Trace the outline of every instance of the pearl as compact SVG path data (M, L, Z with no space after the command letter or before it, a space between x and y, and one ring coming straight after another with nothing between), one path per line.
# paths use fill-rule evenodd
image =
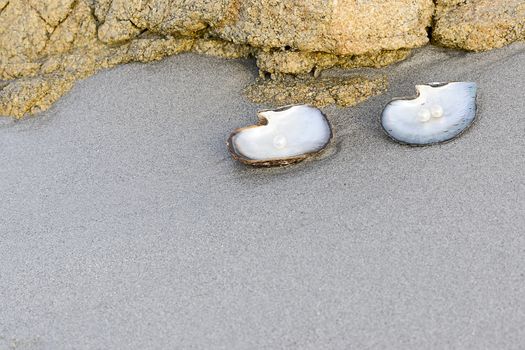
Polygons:
M419 111L418 116L418 120L421 122L428 122L431 118L431 112L427 109L423 109Z
M276 149L283 149L287 146L287 142L286 138L282 135L278 135L273 138L273 144Z
M431 108L431 114L432 118L440 118L443 116L444 112L442 106L438 105L433 105Z

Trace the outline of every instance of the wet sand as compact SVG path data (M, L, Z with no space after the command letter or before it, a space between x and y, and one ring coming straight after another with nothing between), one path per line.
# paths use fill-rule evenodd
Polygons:
M503 49L481 54L470 54L430 47L417 50L410 60L380 71L389 75L390 90L354 108L324 108L334 126L336 145L323 158L284 169L252 169L232 161L224 144L230 130L256 122L255 112L265 107L254 105L242 98L241 89L255 79L257 69L251 60L227 60L185 54L152 64L130 64L103 72L80 82L52 108L37 117L16 122L0 118L0 348L25 349L347 349L351 348L394 349L516 349L525 347L525 96L525 43L519 43ZM479 119L470 130L452 143L424 148L411 148L393 143L381 130L379 116L383 106L393 97L414 95L414 84L436 81L459 81L479 83ZM339 70L327 74L349 74Z

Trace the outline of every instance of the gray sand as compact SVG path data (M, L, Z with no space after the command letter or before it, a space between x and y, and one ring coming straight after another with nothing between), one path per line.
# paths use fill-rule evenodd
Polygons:
M20 122L0 119L0 349L525 349L525 44L520 44L484 54L468 54L428 47L417 51L411 60L385 70L392 80L389 92L354 108L324 108L335 126L337 145L324 158L282 170L250 169L231 160L224 143L231 129L253 123L259 107L244 100L239 91L256 77L254 62L182 55L149 65L133 64L106 71L83 81L46 113ZM412 148L392 143L380 130L379 115L384 104L393 96L414 95L414 84L435 81L472 80L480 85L479 121L457 141L428 148Z

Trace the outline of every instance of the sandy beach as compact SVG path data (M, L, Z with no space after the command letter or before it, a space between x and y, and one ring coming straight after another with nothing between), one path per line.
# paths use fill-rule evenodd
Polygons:
M0 117L0 349L519 349L525 347L525 98L525 43L517 43L502 49L478 54L428 47L417 49L409 60L381 70L327 71L325 76L376 72L389 76L389 91L352 108L323 107L335 129L335 146L321 158L283 169L252 169L232 160L224 143L232 129L256 123L256 111L267 106L251 104L242 96L242 89L258 75L254 60L232 60L184 54L149 64L128 64L103 72L79 82L47 112L18 121ZM439 146L415 148L395 144L382 132L378 116L392 97L415 95L414 85L436 81L473 81L479 83L478 121L459 139Z

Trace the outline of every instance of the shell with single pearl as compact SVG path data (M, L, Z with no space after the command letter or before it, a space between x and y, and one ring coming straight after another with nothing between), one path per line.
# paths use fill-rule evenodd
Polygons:
M272 110L258 112L259 124L235 130L230 136L227 143L228 149L234 158L246 164L254 166L282 166L297 163L320 153L328 146L333 135L331 126L325 115L317 108L307 105L294 105Z

